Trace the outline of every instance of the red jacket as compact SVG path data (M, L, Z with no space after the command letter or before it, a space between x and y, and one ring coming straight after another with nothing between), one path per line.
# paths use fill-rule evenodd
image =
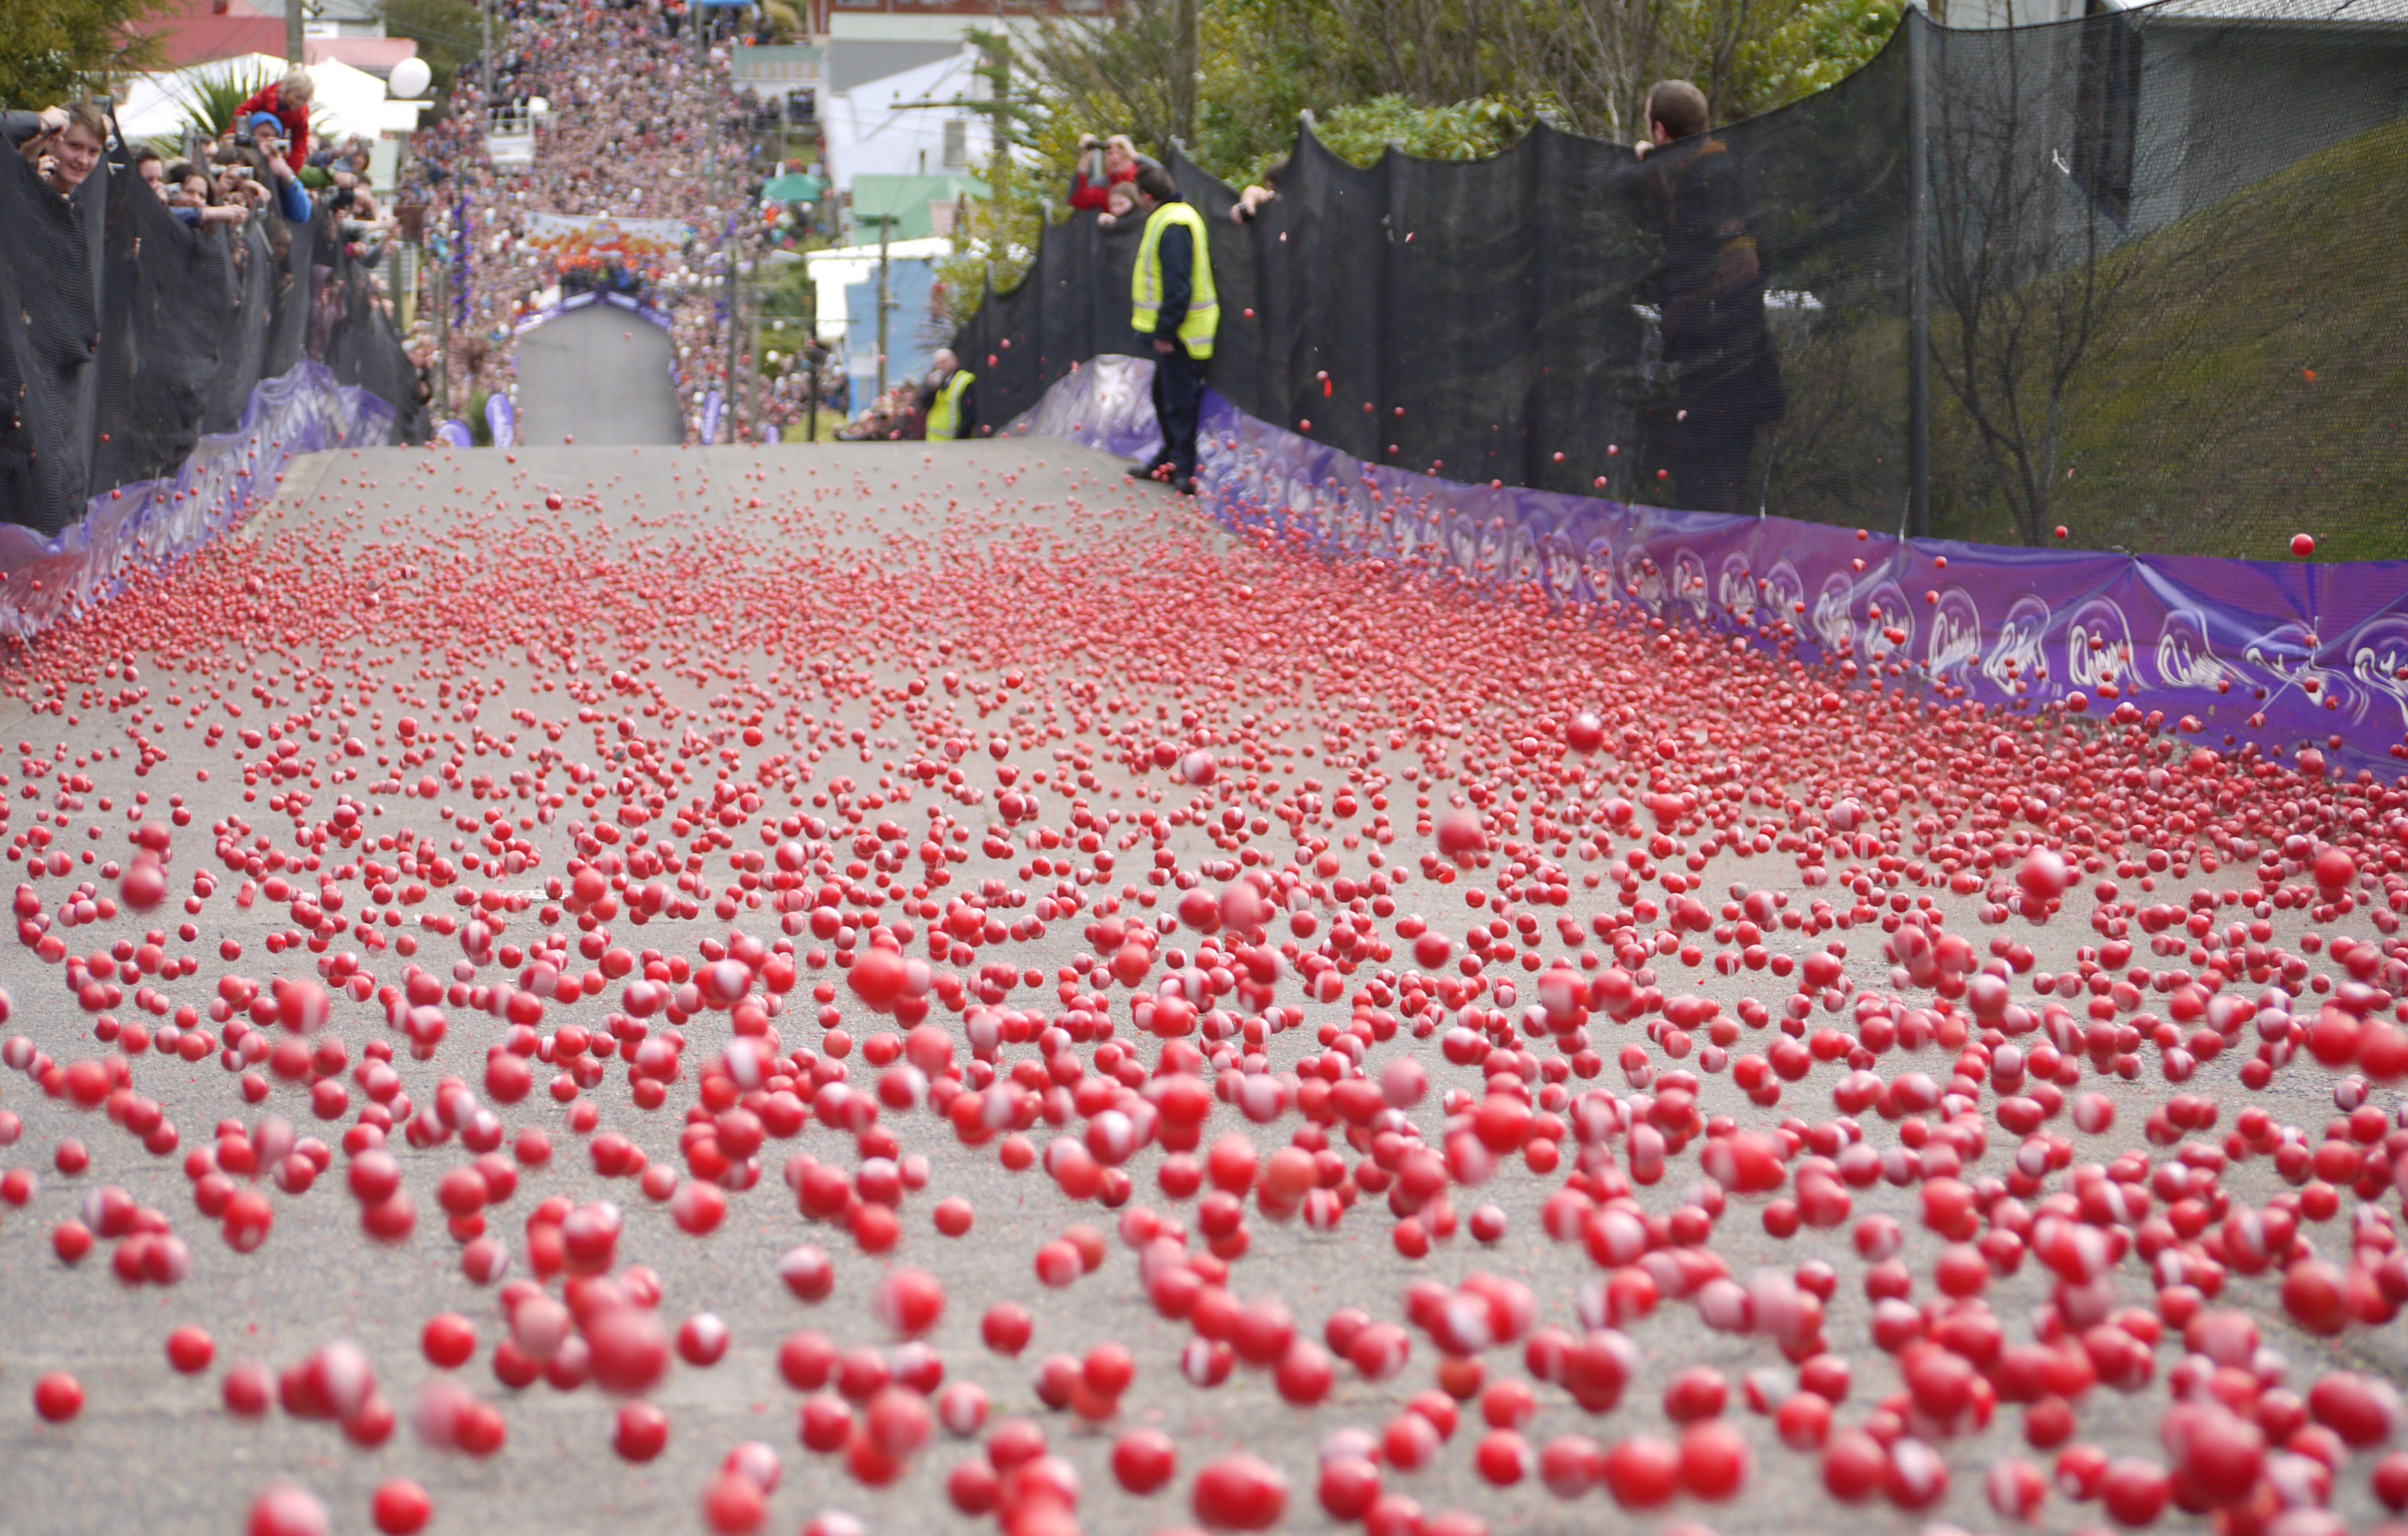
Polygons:
M1114 183L1132 182L1136 179L1137 168L1133 164L1124 174L1107 173L1107 180L1100 182L1091 182L1083 169L1075 172L1069 200L1072 208L1102 210L1109 207L1110 187Z
M286 106L280 101L280 84L271 84L244 102L238 109L236 120L238 125L246 124L255 113L267 112L277 117L285 129L289 143L286 162L297 173L306 165L308 152L308 110L305 105Z

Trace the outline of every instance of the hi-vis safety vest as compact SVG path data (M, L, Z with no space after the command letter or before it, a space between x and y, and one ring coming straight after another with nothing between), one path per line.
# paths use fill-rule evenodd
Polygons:
M1160 245L1164 230L1174 223L1189 230L1193 252L1190 303L1177 335L1190 356L1200 361L1211 357L1218 316L1218 305L1210 259L1208 235L1200 213L1185 201L1159 205L1149 218L1142 237L1133 281L1134 310L1131 324L1142 336L1153 337L1157 323L1163 294Z
M925 423L925 437L932 440L950 440L961 437L960 400L975 380L975 375L968 367L957 367L939 389L928 410Z

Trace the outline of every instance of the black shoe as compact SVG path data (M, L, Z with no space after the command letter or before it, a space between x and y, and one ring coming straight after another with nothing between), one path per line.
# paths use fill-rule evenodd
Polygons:
M1125 472L1130 479L1144 481L1160 481L1167 467L1161 464L1149 465L1129 467Z
M1172 481L1170 486L1179 494L1192 497L1198 494L1196 481L1192 476Z

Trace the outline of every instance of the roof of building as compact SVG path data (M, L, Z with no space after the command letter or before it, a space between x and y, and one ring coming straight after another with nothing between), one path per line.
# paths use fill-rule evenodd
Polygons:
M2252 23L2281 23L2340 28L2408 26L2408 0L2155 0L2155 4L2119 6L2123 9L2144 10L2151 22Z
M989 193L983 180L962 174L902 175L864 174L853 178L851 207L846 213L846 226L855 238L875 242L878 225L867 221L889 214L897 218L889 237L891 240L918 239L937 234L931 203L957 201L965 195L983 197Z

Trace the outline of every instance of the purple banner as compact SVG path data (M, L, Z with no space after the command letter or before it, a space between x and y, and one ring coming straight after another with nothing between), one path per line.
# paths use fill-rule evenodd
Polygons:
M1161 435L1149 401L1154 365L1150 360L1107 353L1072 366L1072 373L1051 389L1037 406L1004 428L1006 437L1034 434L1063 438L1139 462L1151 462L1161 448Z
M472 429L465 423L457 419L448 419L437 425L434 434L435 440L455 448L466 449L475 447Z
M2279 757L2312 749L2332 768L2398 774L2408 724L2408 562L2288 564L2013 548L1897 537L1791 520L1686 512L1528 490L1471 485L1371 465L1247 416L1208 391L1198 481L1200 496L1220 521L1327 557L1368 559L1496 590L1534 587L1564 606L1627 605L1670 621L1746 636L1761 644L1794 639L1799 653L1942 696L2023 712L2050 708L2169 730L2220 752L2250 742ZM1149 400L1150 362L1099 357L1062 380L1007 431L1061 437L1141 461L1159 440Z
M488 397L485 413L493 446L508 450L515 445L516 418L514 405L508 395L495 394Z
M174 477L121 487L90 499L85 519L50 538L17 525L0 525L0 635L25 639L122 591L130 574L165 567L208 545L273 497L276 484L294 457L313 451L382 443L390 438L395 409L362 389L339 385L322 364L304 360L292 371L256 386L235 432L203 438Z
M702 408L698 430L699 441L706 446L715 444L723 420L724 409L724 397L719 390L713 389L708 393Z
M513 326L513 335L520 336L565 314L600 303L624 310L665 330L673 330L673 321L667 313L628 295L595 290L588 290L568 296L556 305L549 306L522 317Z

